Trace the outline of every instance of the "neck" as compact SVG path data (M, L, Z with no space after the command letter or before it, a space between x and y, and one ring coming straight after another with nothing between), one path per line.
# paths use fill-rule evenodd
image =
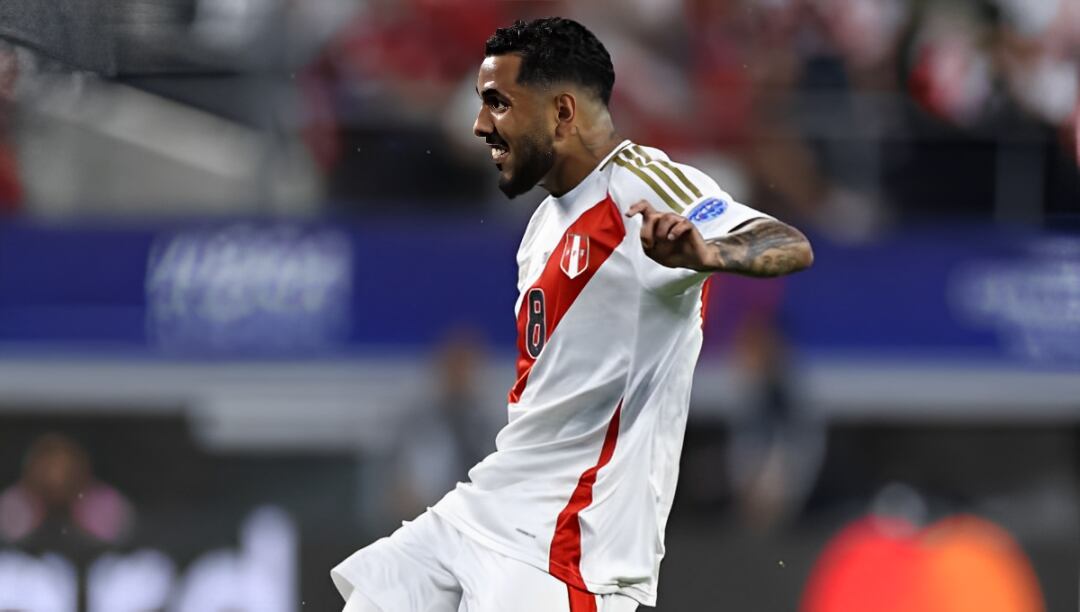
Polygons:
M570 149L554 167L541 185L555 197L560 197L581 183L612 150L624 139L609 126L601 132L590 134L582 132L575 135L575 141Z

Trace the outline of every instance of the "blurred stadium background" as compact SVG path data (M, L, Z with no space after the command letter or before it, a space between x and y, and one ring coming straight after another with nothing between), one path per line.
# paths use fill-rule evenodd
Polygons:
M808 230L818 253L814 270L786 280L715 279L661 584L659 610L1010 612L1077 610L1080 569L1080 125L1080 0L641 0L575 2L472 0L6 0L0 3L0 609L42 612L292 612L341 609L326 572L334 563L432 503L492 447L512 377L514 250L539 191L509 203L498 194L485 147L472 138L475 75L485 37L514 18L558 14L582 20L608 45L617 67L614 113L623 133L709 171L736 197Z

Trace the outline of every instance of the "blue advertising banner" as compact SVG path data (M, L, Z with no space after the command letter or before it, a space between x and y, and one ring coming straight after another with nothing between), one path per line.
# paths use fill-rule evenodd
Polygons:
M988 228L954 227L899 232L873 244L844 246L815 239L816 263L812 271L789 279L783 315L795 343L805 350L984 359L991 358L1045 365L1080 364L1080 236L1008 232Z
M514 256L522 227L495 224L481 225L431 218L381 221L367 224L227 221L173 226L61 226L20 223L0 225L0 345L10 350L133 350L150 355L189 357L299 357L424 348L437 340L448 328L466 326L481 330L495 346L513 347L516 268ZM869 244L839 244L815 237L816 264L812 270L777 282L782 289L777 320L791 342L801 352L990 359L1049 366L1080 364L1080 236L1009 232L983 227L958 226L900 230Z

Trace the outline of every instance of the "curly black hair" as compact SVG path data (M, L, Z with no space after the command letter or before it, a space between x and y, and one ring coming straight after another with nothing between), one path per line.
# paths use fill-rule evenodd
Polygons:
M510 26L498 29L485 43L485 56L495 56L518 52L523 57L517 81L522 84L535 84L548 85L558 82L568 82L593 89L605 106L609 104L615 78L614 71L609 53L593 33L576 21L558 17L548 17L529 21L517 20Z

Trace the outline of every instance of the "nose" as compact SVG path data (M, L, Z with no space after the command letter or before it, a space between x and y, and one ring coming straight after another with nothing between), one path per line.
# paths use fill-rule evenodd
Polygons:
M485 138L493 132L493 128L485 105L482 105L474 122L473 131L474 135L480 138Z

